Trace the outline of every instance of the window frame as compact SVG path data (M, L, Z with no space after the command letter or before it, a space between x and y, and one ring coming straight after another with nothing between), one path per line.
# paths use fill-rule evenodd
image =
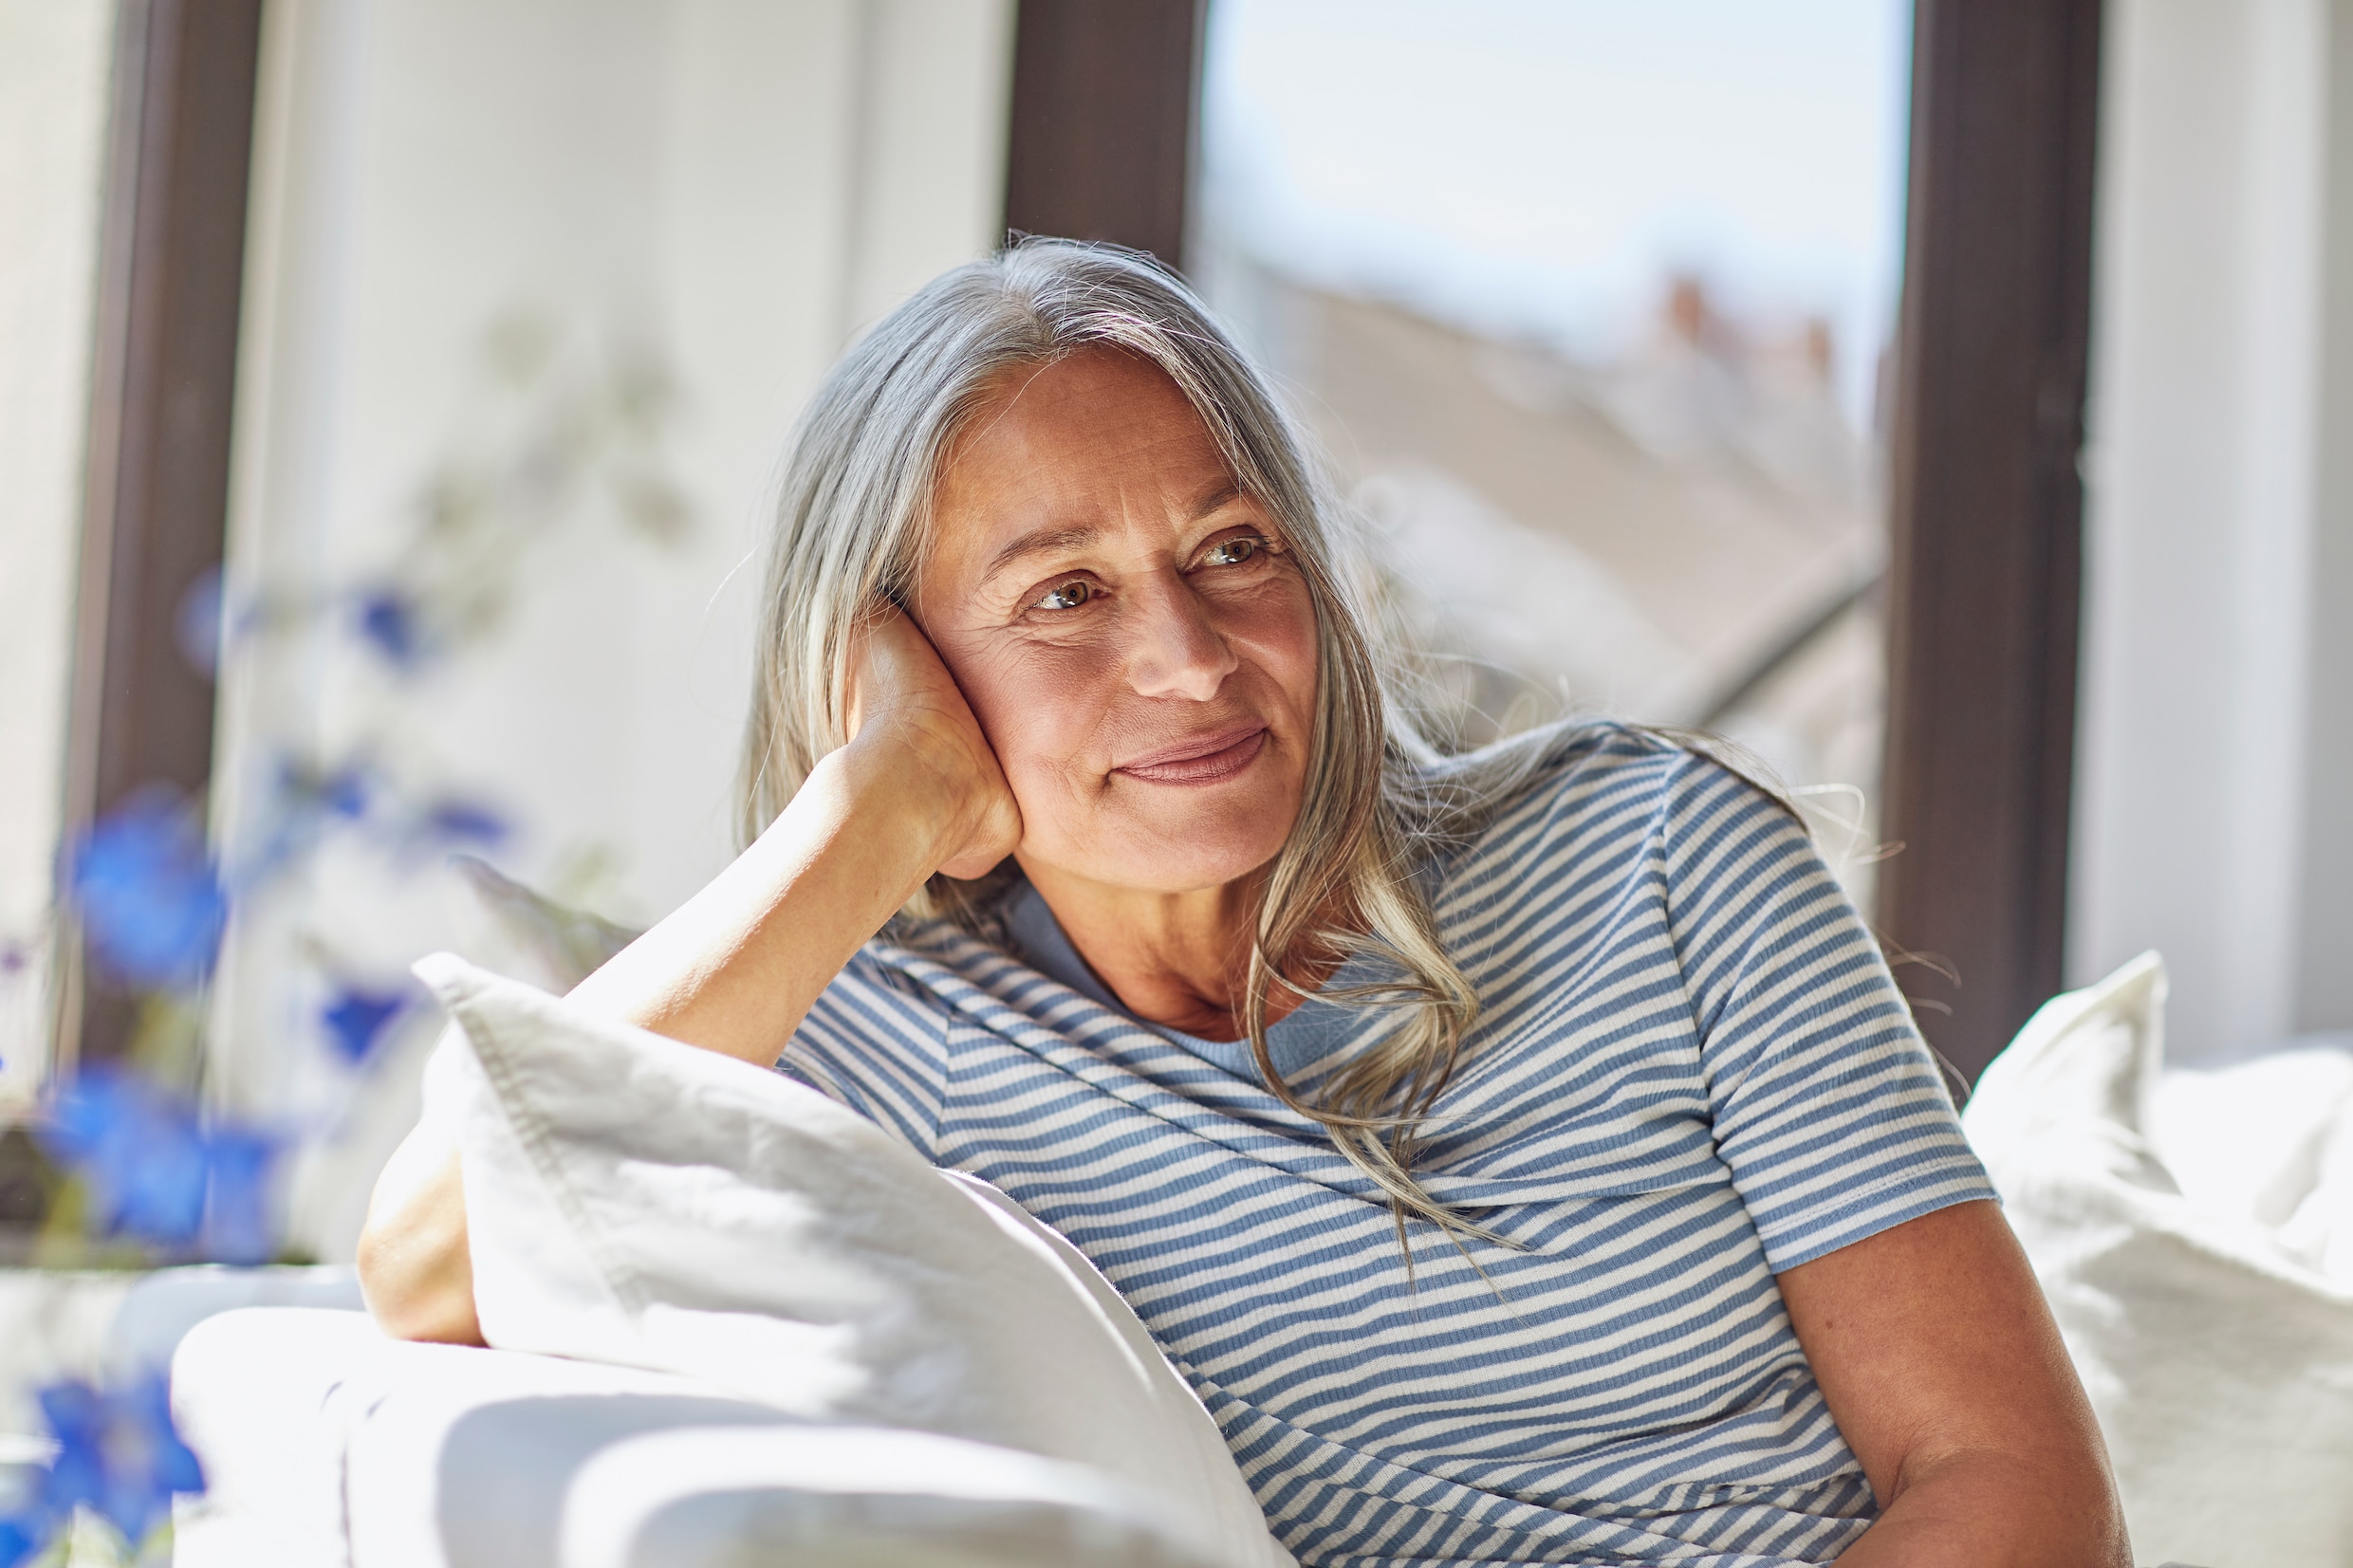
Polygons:
M67 843L139 785L160 783L202 802L211 784L215 707L213 679L181 654L177 619L189 592L223 563L250 176L263 0L121 0L118 19L104 188L62 827ZM137 994L107 981L71 943L63 944L52 1079L69 1076L76 1062L114 1060L129 1049L139 1014Z

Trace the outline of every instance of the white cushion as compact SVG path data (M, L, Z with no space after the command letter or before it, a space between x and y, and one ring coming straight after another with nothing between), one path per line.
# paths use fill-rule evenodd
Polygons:
M364 1312L305 1308L242 1308L208 1317L178 1340L171 1365L174 1422L205 1468L207 1490L175 1500L174 1568L240 1568L300 1564L349 1568L343 1520L342 1443L329 1427L324 1411L330 1392L361 1367L363 1357L387 1343Z
M919 1431L812 1425L676 1375L517 1353L388 1341L363 1313L260 1308L213 1318L186 1336L173 1368L176 1418L208 1465L209 1493L178 1503L174 1559L179 1568L735 1568L769 1562L910 1565L918 1568L1203 1568L1206 1560L1136 1513L1122 1490L1087 1468Z
M919 1430L1090 1467L1160 1533L1212 1562L1286 1563L1214 1423L1125 1304L1070 1245L980 1183L944 1176L868 1121L780 1075L589 1015L540 991L438 954L417 967L458 1024L429 1072L429 1115L449 1118L461 1149L479 1318L491 1345L674 1373L806 1419Z
M2338 1199L2329 1225L2307 1215L2306 1236L2287 1233L2344 1142L2344 1097L2317 1093L2325 1066L2265 1063L2177 1079L2162 1073L2163 965L2149 953L2096 986L2050 1001L1980 1079L1964 1121L2043 1284L2103 1426L2139 1560L2177 1559L2219 1568L2340 1568L2353 1560L2353 1293L2319 1266L2353 1219ZM2177 1180L2167 1148L2191 1180Z
M2285 1252L2342 1285L2353 1286L2353 1051L2322 1043L2289 1045L2220 1069L2168 1068L2158 1080L2150 1099L2147 1129L2160 1159L2193 1206L2254 1225Z

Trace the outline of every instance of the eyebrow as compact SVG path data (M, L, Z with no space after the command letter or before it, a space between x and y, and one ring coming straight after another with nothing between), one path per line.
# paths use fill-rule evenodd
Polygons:
M1195 504L1190 514L1190 521L1197 522L1212 515L1225 507L1243 498L1243 490L1230 479L1220 481L1204 492Z
M1083 525L1045 527L1018 536L993 555L983 574L984 580L993 576L1013 563L1033 556L1084 547L1102 539L1103 531L1100 526ZM1190 509L1189 521L1198 522L1244 497L1241 489L1230 480L1222 480L1202 493Z
M1000 549L991 561L983 576L992 577L1013 562L1031 556L1083 547L1102 538L1102 529L1090 526L1042 527L1018 537Z

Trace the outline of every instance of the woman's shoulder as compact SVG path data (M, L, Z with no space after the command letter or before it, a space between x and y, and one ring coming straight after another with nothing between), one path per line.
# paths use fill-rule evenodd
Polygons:
M1723 816L1797 821L1784 798L1755 777L1763 770L1711 736L1609 720L1564 722L1454 765L1469 796L1483 796L1459 841L1472 858L1486 859L1526 854L1542 841L1569 834L1587 839L1666 839L1700 821Z

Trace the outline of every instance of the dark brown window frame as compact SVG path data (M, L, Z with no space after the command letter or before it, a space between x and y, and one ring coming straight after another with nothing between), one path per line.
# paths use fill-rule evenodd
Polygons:
M1930 1038L1973 1079L2062 982L2074 756L2083 546L2081 458L2088 357L2101 23L2100 0L1917 0L1906 265L1891 471L1889 704L1882 820L1902 849L1882 869L1878 918L1893 942L1936 956L1959 984L1907 968L1916 997L1952 1009L1924 1019Z
M1107 241L1148 252L1173 267L1181 267L1196 148L1200 59L1209 0L1019 0L1008 140L1007 225L1015 232Z
M2086 375L2101 16L2099 0L1916 0L1904 288L1891 469L1889 703L1882 808L1885 836L1903 846L1881 869L1879 915L1889 939L1932 960L1901 970L1936 1044L1972 1079L2061 982L2072 777L2082 548L2080 455ZM1021 0L1009 149L1008 225L1016 231L1113 240L1180 264L1196 123L1205 0Z
M213 679L182 654L176 620L189 593L223 562L262 0L122 0L118 16L97 297L76 626L63 815L66 833L75 835L141 784L159 784L201 802L211 783L215 706ZM129 1044L138 1001L67 952L60 986L59 1066L117 1056Z

